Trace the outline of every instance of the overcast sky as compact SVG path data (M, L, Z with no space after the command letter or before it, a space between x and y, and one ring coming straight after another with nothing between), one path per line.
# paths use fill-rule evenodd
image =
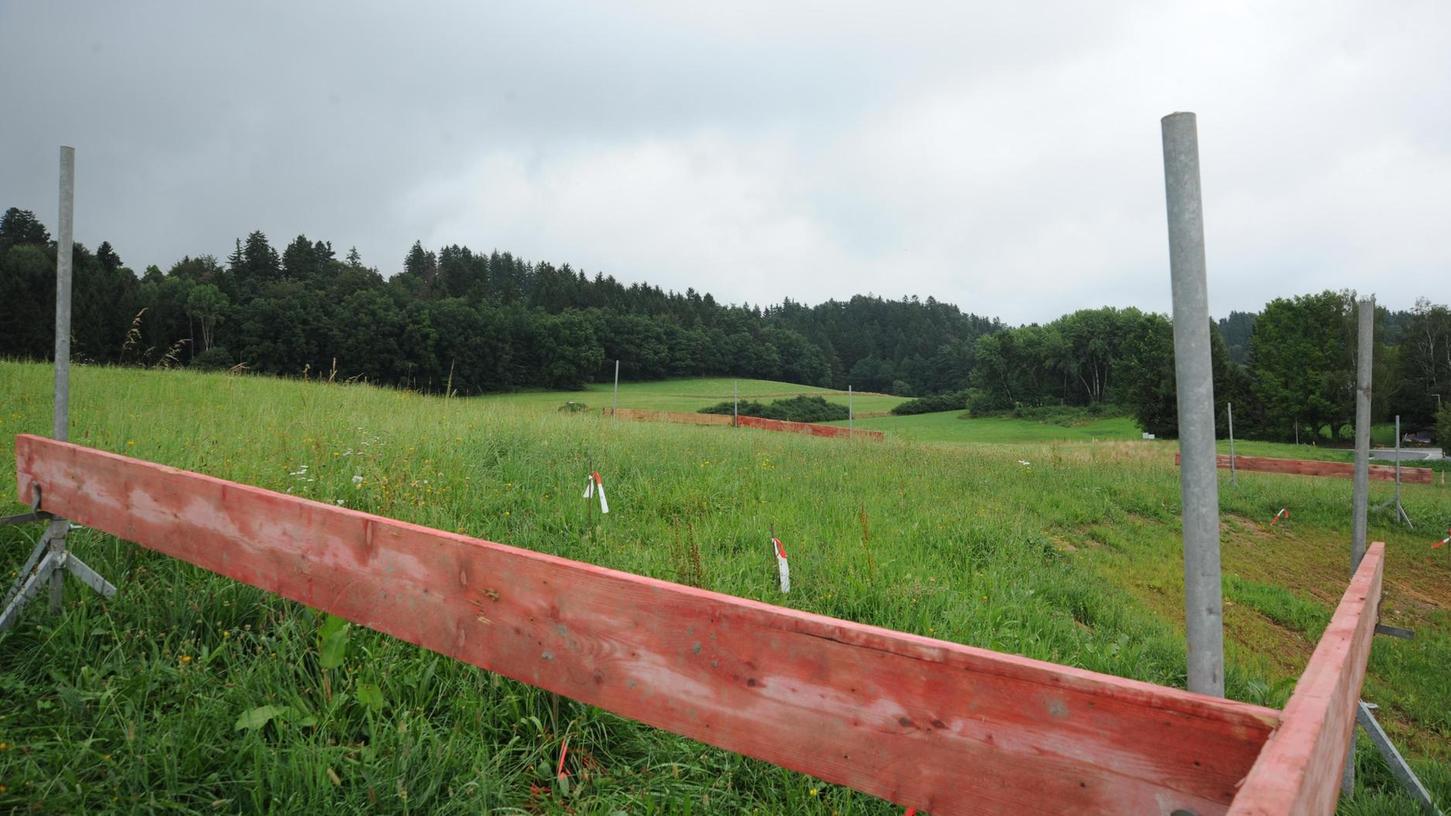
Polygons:
M1258 308L1268 298L1336 287L1376 293L1388 307L1408 308L1418 294L1451 301L1451 2L1125 3L1002 4L802 3L97 3L0 0L0 205L33 209L54 229L57 145L78 150L77 239L90 246L109 239L130 267L167 266L184 254L228 254L235 238L261 228L279 248L299 233L362 251L365 262L393 275L413 240L499 250L680 290L690 286L731 302L817 301L859 293L932 296L1012 322L1043 321L1077 308L1111 305L1170 310L1159 117L1180 109L1199 114L1212 311Z

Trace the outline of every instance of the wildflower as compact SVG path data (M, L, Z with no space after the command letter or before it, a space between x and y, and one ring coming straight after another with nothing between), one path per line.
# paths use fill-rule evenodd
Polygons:
M192 656L185 654L179 656L179 661L183 666L188 665L192 662Z
M134 446L136 441L132 440L127 440L125 444L127 448L135 447Z
M355 486L357 485L361 485L365 478L360 474L355 474L352 478L352 482Z
M812 786L808 792L810 796L815 797L819 795L819 788Z

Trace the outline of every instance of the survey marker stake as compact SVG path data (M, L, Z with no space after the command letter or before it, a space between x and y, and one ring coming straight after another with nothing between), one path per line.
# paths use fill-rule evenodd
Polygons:
M609 508L601 476L598 471L592 471L587 478L587 485L582 497L587 499L591 498L598 492L601 514L609 514Z
M771 531L771 541L777 562L780 585L781 593L790 593L790 574L787 556L784 546L772 527Z
M1282 518L1287 520L1290 516L1290 513L1287 507L1283 507L1274 517L1271 522L1271 526L1275 526Z

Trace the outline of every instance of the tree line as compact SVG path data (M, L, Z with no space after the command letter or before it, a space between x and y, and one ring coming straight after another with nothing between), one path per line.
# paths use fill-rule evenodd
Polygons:
M429 391L468 394L532 387L572 389L609 377L618 358L625 379L718 375L776 379L821 386L930 394L965 386L973 342L1002 324L936 301L863 296L806 307L789 301L770 307L724 304L691 288L681 293L543 262L529 262L505 252L482 253L455 244L432 251L415 242L397 273L386 277L351 250L340 259L330 243L300 235L278 251L261 231L256 231L237 241L225 260L206 254L181 258L165 271L150 265L139 274L125 266L109 241L93 252L78 243L73 247L73 350L77 360L101 363L232 368L290 376L322 374ZM0 289L11 329L0 335L0 356L47 359L53 347L55 242L32 212L11 207L0 219Z
M108 241L93 251L74 245L73 348L77 360L109 364L233 368L289 376L328 376L437 392L468 394L533 387L569 389L608 379L618 358L624 379L716 375L760 378L912 396L955 395L933 401L988 412L1056 406L1122 406L1150 432L1171 437L1177 430L1171 328L1167 317L1130 308L1083 309L1045 324L1012 327L932 299L860 296L808 306L788 300L766 307L724 304L691 288L682 293L495 251L483 253L455 244L431 251L415 241L396 274L386 277L351 250L339 258L330 243L298 236L278 251L261 231L237 240L223 261L207 253L133 273ZM1236 312L1210 325L1217 401L1234 404L1237 434L1275 439L1334 437L1354 417L1354 298L1350 292L1327 292L1271 301L1258 313ZM1451 310L1422 299L1410 311L1377 310L1375 416L1401 415L1410 428L1431 427L1440 402L1451 403ZM0 356L45 359L53 347L55 242L33 213L13 207L0 216L0 291L9 330L0 334Z
M1236 434L1247 438L1312 441L1342 439L1353 425L1355 410L1357 308L1354 292L1325 292L1271 300L1260 313L1236 312L1211 324L1211 355L1220 432L1227 431L1226 405L1233 403ZM1178 433L1172 326L1167 317L1132 309L1101 308L1074 312L1049 323L1006 329L980 338L975 347L970 389L962 396L978 412L1058 405L1086 406L1111 403L1129 410L1146 430L1167 437ZM1451 309L1422 298L1408 311L1376 310L1372 416L1378 422L1399 414L1408 429L1429 429L1436 423L1438 410L1451 409Z

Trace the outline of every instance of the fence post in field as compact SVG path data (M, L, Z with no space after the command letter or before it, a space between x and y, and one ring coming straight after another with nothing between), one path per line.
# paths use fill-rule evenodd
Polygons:
M1196 115L1181 111L1161 119L1172 287L1175 370L1181 455L1181 487L1188 669L1187 684L1191 691L1217 696L1224 694L1222 602L1218 494L1213 387Z
M738 381L733 380L733 403L732 426L736 428L739 424L738 404L739 402Z
M849 435L853 434L854 424L853 393L853 388L850 383L848 386L848 408L849 412L848 423Z
M1351 574L1357 569L1366 551L1369 481L1369 456L1372 390L1373 336L1375 307L1373 298L1363 298L1358 303L1357 368L1355 439L1355 465L1353 485ZM1341 797L1349 797L1354 791L1355 767L1355 741L1353 731L1341 783Z
M1395 415L1395 509L1398 519L1403 521L1410 528L1414 530L1414 526L1403 506L1401 499L1401 430L1400 415Z
M60 146L59 213L57 243L57 280L55 318L53 437L60 441L68 441L68 414L71 340L71 318L74 238L73 233L75 153L73 146ZM49 607L52 614L60 614L63 605L64 571L58 569L51 572ZM53 552L64 553L66 548L65 531L61 529L52 540L51 548Z
M617 411L618 403L619 374L620 368L620 361L618 358L615 365L613 397L612 401L611 416L613 417Z
M1237 486L1237 467L1233 423L1232 403L1227 403L1227 416L1230 456L1231 481L1233 486Z
M0 601L0 632L12 627L28 603L48 587L50 612L58 615L63 609L64 574L70 572L108 598L114 596L116 588L67 550L66 536L71 528L69 520L48 514L44 506L44 486L37 484L33 494L31 512L4 518L0 524L19 524L44 520L46 527L14 582ZM61 146L59 154L59 214L57 239L54 368L53 436L58 442L68 439L68 418L74 232L73 227L75 151L71 146Z

